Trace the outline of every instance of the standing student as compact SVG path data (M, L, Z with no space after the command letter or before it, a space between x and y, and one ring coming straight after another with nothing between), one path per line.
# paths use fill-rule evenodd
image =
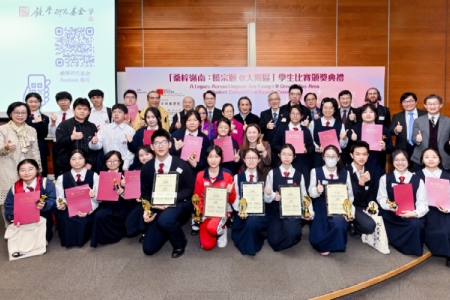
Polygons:
M265 215L261 216L250 216L246 213L242 219L239 215L239 202L243 195L241 189L241 184L245 182L265 182L265 180L261 180L262 176L262 172L257 168L261 161L261 156L260 152L253 148L244 151L244 158L245 170L239 174L234 176L234 180L236 193L236 198L232 204L235 212L231 236L235 246L244 255L254 255L261 250L267 235L268 218Z
M161 122L162 128L166 130L167 131L169 131L170 127L169 114L166 109L163 108L160 104L161 97L159 93L155 91L151 91L147 94L147 98L148 106L143 109L139 114L140 118L136 118L135 122L133 126L135 130L137 130L142 127L146 126L145 119L145 113L149 107L157 108L159 110L161 117Z
M191 198L194 188L194 176L186 162L175 156L168 154L171 147L170 136L168 132L160 129L155 132L152 136L152 148L155 153L155 158L146 163L142 168L141 173L141 198L151 201L152 197L153 184L155 173L162 174L166 174L169 172L178 172L177 198L175 207L161 206L152 206L152 216L148 216L144 211L143 216L145 224L143 246L143 250L146 255L152 255L159 251L168 239L173 247L172 258L177 258L183 255L187 244L187 240L182 229L183 224L190 218L192 210L192 205Z
M251 112L252 108L252 103L250 99L246 96L242 96L238 101L238 107L239 113L235 115L234 114L234 119L242 124L243 124L243 129L245 130L248 125L251 124L258 124L259 122L259 117Z
M221 163L223 158L222 148L214 145L210 145L206 151L207 163L208 167L197 174L195 183L194 194L199 196L201 200L200 208L200 212L202 215L204 211L205 193L207 187L227 188L229 212L227 213L231 214L231 209L230 204L232 204L236 197L236 192L233 180L233 174L221 167ZM200 226L199 237L201 247L205 250L211 250L216 244L220 248L224 248L227 244L227 231L226 222L227 218L212 217L208 218L203 217Z
M65 189L88 184L90 192L89 195L91 199L92 206L92 210L84 212L80 212L75 216L69 218L67 206L57 202L57 210L58 233L62 246L69 248L74 246L81 247L90 239L92 232L92 226L94 213L99 203L96 198L98 187L99 176L91 170L86 169L86 159L84 151L80 149L75 149L70 153L69 158L70 166L73 168L59 176L56 183L56 190L57 198L62 199L64 203L67 203L65 195Z
M227 162L222 162L223 158L221 161L221 167L230 171L233 175L237 174L239 170L242 163L242 160L240 156L240 149L237 142L232 138L231 138L233 146L234 157L233 161ZM231 130L231 123L227 118L223 117L217 121L217 135L216 139L224 138L230 136ZM212 140L210 144L214 144L214 140Z
M337 147L330 145L323 149L323 156L324 166L311 170L311 182L309 188L309 194L313 199L313 203L315 211L315 216L311 226L309 240L314 249L321 253L325 257L331 252L346 250L348 223L352 221L345 215L327 216L327 199L325 185L330 184L345 184L347 188L348 200L353 203L354 199L352 184L349 173L340 163L340 157ZM355 208L352 204L352 209L351 214L355 217Z
M433 255L441 256L446 258L446 266L450 268L450 207L441 207L429 206L429 210L425 217L425 235L424 239L425 243ZM446 180L450 180L450 174L447 172L440 169L439 165L441 161L439 153L435 150L431 148L427 148L422 154L422 161L425 167L420 171L414 173L425 182L429 178L438 178ZM441 197L449 199L450 195L443 195Z
M222 108L222 112L223 116L229 120L230 120L231 126L231 134L232 138L236 140L240 148L242 146L243 140L243 130L244 132L243 126L240 122L236 121L233 117L234 113L234 109L233 105L229 103L225 103ZM215 124L216 126L217 129L217 120Z
M127 107L128 108L129 106L136 105L137 101L137 94L135 90L133 90L129 89L124 92L124 103ZM134 126L133 125L136 120L136 118L139 118L137 114L135 118L133 121L129 115L128 115L125 121L126 124L130 126Z
M254 149L261 154L261 159L258 164L258 169L262 172L260 177L260 181L265 182L266 177L268 173L271 169L272 157L272 153L271 149L270 144L262 139L261 130L258 125L254 124L248 124L246 129L244 132L244 140L240 152L241 160L244 156L248 149ZM241 172L245 171L247 167L243 164L241 164Z
M286 185L299 186L301 191L301 196L307 195L303 175L293 167L292 163L295 157L295 151L292 145L287 144L282 147L279 155L281 162L280 167L271 170L268 174L264 191L264 200L266 203L266 215L268 219L268 231L267 236L268 242L274 251L280 251L296 244L301 240L302 230L302 226L305 222L314 218L314 213L312 204L309 205L310 217L306 219L297 217L281 218L280 213L280 199L281 201L280 186Z
M145 122L147 125L146 127L142 127L136 131L135 135L127 135L128 148L132 153L136 153L138 148L144 144L144 132L147 130L157 130L162 128L161 121L161 116L159 110L150 106L145 113Z
M208 138L210 140L216 137L216 130L214 125L208 117L208 115L206 107L202 105L198 105L195 109L199 114L201 118L201 122L200 129Z
M4 216L7 221L13 223L14 221L14 195L20 193L24 193L36 191L40 191L41 196L45 195L46 197L43 203L37 203L36 206L40 211L40 215L46 219L46 239L48 243L53 238L53 222L52 213L56 207L56 197L55 186L52 181L50 181L40 175L38 163L32 159L24 159L17 165L17 171L20 179L14 183L13 187L9 191L4 203L5 211Z
M172 124L171 124L169 132L172 133L181 128L185 118L187 112L193 110L195 106L195 102L193 98L191 96L187 96L183 98L183 103L182 101L183 106L183 110L177 114L174 114ZM179 117L181 119L178 119L178 115Z
M219 109L215 107L216 103L216 95L213 91L209 90L207 90L203 95L204 103L207 110L207 114L208 118L209 121L214 124L216 121L222 117L222 111Z
M287 119L287 111L283 112L280 107L280 95L276 92L271 92L268 96L268 100L270 108L261 112L259 126L261 129L263 135L263 139L271 144L274 138L277 126L288 122ZM272 158L273 161L273 155Z
M396 149L392 154L392 162L395 170L381 177L378 190L377 200L381 207L380 213L383 218L389 242L396 250L406 255L414 255L419 256L423 254L424 231L425 219L424 217L428 211L427 192L423 180L418 176L408 171L408 159L407 152L402 149ZM385 200L396 201L393 186L401 184L406 184L408 183L412 184L413 198L415 210L402 210L399 215L396 215L398 208L393 209Z
M90 112L88 119L88 121L96 125L98 130L103 127L103 126L112 122L112 112L111 108L109 108L103 105L104 95L103 91L96 89L89 91L88 96L90 100L93 105L93 109Z
M303 88L296 84L294 84L289 87L288 94L289 102L286 104L280 107L281 113L287 116L286 118L287 118L286 122L290 121L289 115L289 111L292 106L296 105L300 106L302 111L305 110L306 112L306 107L301 104L301 100L303 92Z

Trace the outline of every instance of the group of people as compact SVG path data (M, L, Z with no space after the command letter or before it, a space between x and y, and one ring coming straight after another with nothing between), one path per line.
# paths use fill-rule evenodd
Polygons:
M40 112L41 96L36 93L27 94L24 102L11 103L7 112L10 121L0 127L0 164L6 168L0 174L0 199L6 222L14 220L14 194L39 190L47 196L44 203L36 205L47 222L47 242L51 239L56 224L62 247L83 246L89 239L91 247L118 242L123 238L141 235L144 254L155 254L169 240L173 248L172 258L183 256L187 242L182 226L191 219L191 235L198 235L202 249L227 246L227 228L231 228L231 238L241 254L254 255L260 251L266 239L273 250L278 251L291 247L301 241L303 225L310 225L309 240L314 249L323 255L346 249L347 236L359 237L363 234L372 234L376 227L375 221L367 212L371 201L378 202L390 245L406 255L422 255L424 242L432 253L446 258L446 263L450 268L450 207L429 207L425 183L428 177L450 180L450 119L439 114L443 99L434 93L424 99L425 112L416 108L417 98L414 93L405 93L399 98L404 110L391 118L388 108L380 104L381 96L375 87L366 92L365 104L358 108L352 107L352 93L347 90L340 91L338 99L327 97L318 102L317 95L311 92L303 96L303 88L295 84L289 88L289 102L281 107L279 92L271 92L268 96L269 108L258 116L252 113L252 101L244 96L237 101L237 115L231 102L216 109L216 93L207 90L203 95L203 104L195 106L194 98L188 96L183 99L183 109L170 120L168 112L160 104L160 96L155 90L147 94L148 106L142 109L133 121L128 114L128 107L136 104L137 94L132 89L124 92L124 104L116 104L110 109L103 105L104 93L97 89L88 93L89 99L79 98L72 102L72 96L66 92L57 93L56 100L61 110L48 117ZM141 198L125 199L126 182L123 176L117 189L120 201L97 201L100 171L123 173L128 170L141 170ZM140 200L152 199L154 176L170 172L178 173L176 204L172 206L151 206L151 214L143 210ZM203 214L206 187L226 188L228 197L227 217L202 217L200 222L194 222L192 196L200 197L199 211ZM281 186L299 186L302 198L307 195L312 199L307 208L309 214L302 217L280 217ZM263 182L264 215L239 214L239 202L242 197L242 182ZM345 184L351 207L351 215L329 215L327 209L327 184ZM65 192L68 188L89 184L92 209L69 218ZM412 184L414 195L414 210L396 211L394 185ZM382 138L373 150L362 138L363 124L382 124ZM185 136L201 137L201 152L197 161L194 156L181 159ZM54 138L53 154L56 183L46 180L48 148L44 140L49 135ZM301 153L291 144L286 142L287 131L303 131L303 145ZM232 160L224 162L224 151L216 140L231 137L233 149ZM337 137L338 145L321 145L320 134L327 130ZM387 154L391 154L394 171L385 175ZM145 141L145 130L152 130L151 141ZM391 140L396 136L396 149ZM450 191L442 197L450 197Z

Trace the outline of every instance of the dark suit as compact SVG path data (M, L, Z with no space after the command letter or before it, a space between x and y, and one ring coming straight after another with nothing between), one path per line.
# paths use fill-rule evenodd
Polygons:
M47 158L50 154L47 143L45 139L48 135L49 121L49 117L44 114L40 113L42 121L38 123L33 123L34 117L32 119L31 114L26 120L27 124L35 129L37 133L38 146L39 148L42 168L41 176L46 177L48 173Z
M392 121L390 125L389 130L392 136L396 136L396 147L401 148L406 150L408 144L407 127L409 119L409 115L403 111L399 113L398 113L393 116ZM396 134L394 130L398 123L403 127L402 131L398 134ZM418 117L420 117L427 114L427 112L422 110L417 109ZM413 128L409 129L413 131Z
M386 107L380 104L377 107L377 111L378 115L377 119L375 121L376 124L381 124L385 126L387 128L389 128L390 124L390 113L389 108ZM361 107L357 109L357 117L358 123L361 123L362 122L361 113Z
M169 129L169 133L171 133L171 134L177 130L178 130L175 126L175 125L178 121L178 117L176 113L173 117L173 120L171 125ZM184 110L179 113L181 121L179 122L183 125L185 117L185 113Z
M285 122L289 123L290 122L289 111L290 107L292 106L290 101L288 103L280 107L280 111L281 111L286 115L287 121ZM302 110L302 120L300 121L303 121L306 117L307 116L306 112L310 111L309 110L306 106L303 105L299 102L298 104Z
M214 108L212 120L208 120L212 123L213 123L219 120L223 115L221 110L217 108ZM209 119L209 111L207 108L207 115Z
M309 117L309 119L308 119L310 122L314 120L314 116L313 112L315 112L311 110L305 106L303 106L303 110L302 115L303 113L302 121ZM316 107L315 110L319 116L321 118L323 115L320 109Z
M258 116L250 112L249 112L245 119L245 121L240 114L238 114L234 115L234 119L242 124L244 124L244 120L247 125L252 124L259 124L259 120L260 120Z
M346 120L343 124L346 130L348 129L350 133L353 126L357 122L357 118L355 117L355 121L351 121L348 116L349 116L350 112L352 112L356 115L358 109L351 107L346 111ZM349 147L348 146L342 149L341 160L344 165L345 166L351 163L352 162L351 158L349 154ZM342 122L342 113L340 108L339 110L339 115L336 119Z
M270 107L270 109L262 111L260 117L259 126L263 135L263 140L272 143L275 133L277 127L284 124L288 124L288 116L286 112L281 110L281 108L279 108L278 112L277 121L274 128L272 129L267 129L267 124L271 121L273 121L273 117L272 110Z

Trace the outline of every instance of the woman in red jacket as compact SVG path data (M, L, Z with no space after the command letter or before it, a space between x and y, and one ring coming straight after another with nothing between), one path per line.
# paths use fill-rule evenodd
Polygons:
M194 194L199 196L201 200L200 209L200 213L203 213L204 204L205 188L209 187L226 188L228 193L228 217L231 212L231 203L233 203L236 198L236 193L234 185L233 175L220 167L223 157L221 148L214 145L212 145L207 148L206 155L208 167L205 170L198 173L196 178ZM200 226L200 230L199 235L201 247L206 250L211 250L217 244L219 248L225 247L227 243L227 237L226 218L213 217L209 218L203 217Z

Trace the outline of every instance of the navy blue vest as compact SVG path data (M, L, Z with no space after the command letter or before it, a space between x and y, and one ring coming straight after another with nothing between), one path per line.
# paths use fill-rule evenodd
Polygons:
M94 172L90 170L87 170L86 175L84 181L78 183L74 180L70 171L68 172L63 173L63 186L64 190L70 188L82 185L87 183L92 190L94 183Z
M320 118L316 120L314 120L314 141L318 144L320 144L320 141L318 133L321 132L326 131L330 129L335 129L338 140L339 141L340 134L342 127L342 122L338 120L336 120L336 118L333 126L324 126L323 127L322 122Z
M294 174L293 178L285 177L284 176L281 172L280 168L276 168L274 169L273 170L273 191L274 193L279 192L279 186L286 185L293 185L300 186L301 182L301 172L300 172L296 170ZM288 180L292 180L292 183L288 183Z
M347 180L347 176L348 172L345 168L341 170L339 174L339 178L331 180L331 179L326 178L323 170L321 166L320 168L315 168L316 176L317 181L318 179L322 183L324 180L328 182L328 184L334 184L341 183L346 184ZM326 196L326 189L324 189L324 191L319 198L325 198Z
M397 182L395 176L393 172L386 174L386 190L388 195L388 199L392 200L390 201L395 201L393 189L392 184L395 183L400 184L400 182ZM415 207L416 199L416 191L418 190L420 183L420 177L413 174L409 183L411 183L412 184L414 201L414 205Z
M450 180L450 173L447 172L442 170L442 172L440 178L441 179L445 179ZM423 170L421 170L416 172L415 173L416 177L417 176L424 181L425 184L425 176L423 172Z

